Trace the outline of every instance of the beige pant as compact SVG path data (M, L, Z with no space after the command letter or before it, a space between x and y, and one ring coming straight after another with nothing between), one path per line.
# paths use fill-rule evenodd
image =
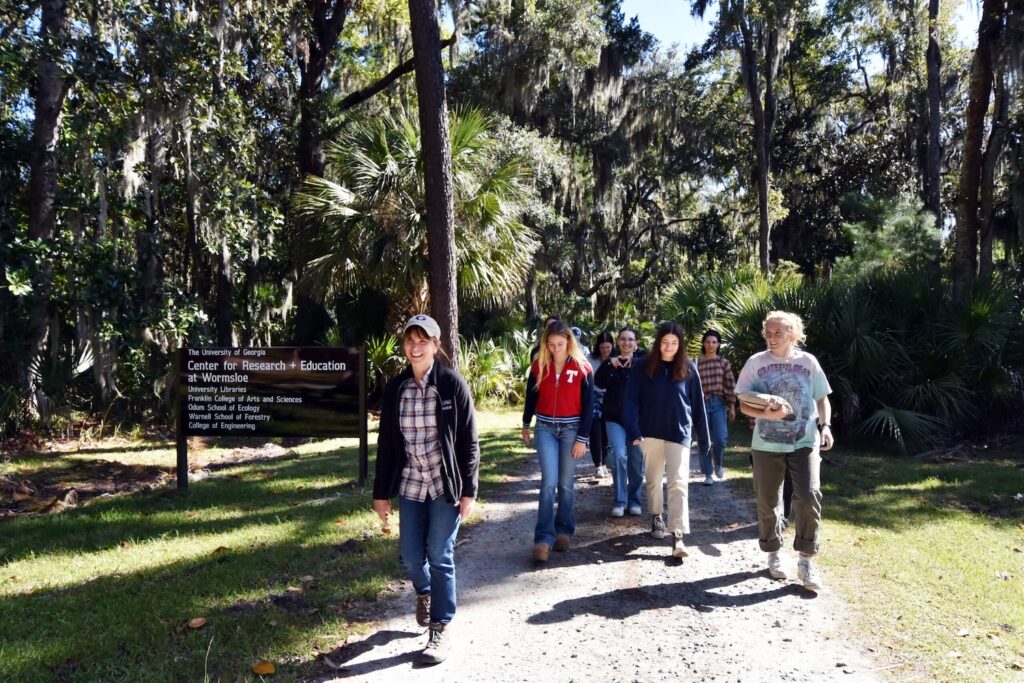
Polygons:
M688 489L690 449L681 444L648 437L642 441L644 461L648 510L651 515L661 515L663 510L662 473L667 474L668 505L667 530L673 534L689 534Z

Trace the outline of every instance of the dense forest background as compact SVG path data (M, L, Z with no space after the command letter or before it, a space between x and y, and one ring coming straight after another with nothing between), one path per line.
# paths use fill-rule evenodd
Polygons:
M959 45L952 22L960 4L941 0L692 1L692 12L714 19L708 41L685 54L660 44L612 0L448 0L439 9L450 121L462 365L479 400L515 401L535 321L543 314L560 314L588 332L675 317L695 336L707 325L722 327L734 363L760 347L759 325L765 311L782 306L808 316L814 349L836 386L840 429L887 435L904 448L1005 427L1022 404L1024 239L1024 2L983 0L974 45ZM31 425L134 424L166 421L174 351L182 345L367 344L376 378L397 365L393 331L405 314L430 307L424 179L408 6L404 0L42 0L1 0L0 21L0 426L7 435Z

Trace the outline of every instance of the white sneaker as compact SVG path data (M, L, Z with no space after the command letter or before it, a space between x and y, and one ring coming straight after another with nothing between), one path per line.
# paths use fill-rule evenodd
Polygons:
M782 561L778 551L769 553L768 562L768 571L771 577L775 579L779 579L783 580L788 578L788 576L782 565Z
M714 484L714 480L711 474L707 474L709 475L706 475L702 483L706 486L710 486Z
M610 516L613 517L623 517L626 509L622 506L615 506L611 509Z
M805 589L816 593L824 588L824 584L818 571L812 561L810 557L801 556L798 562L797 569L797 573L798 579L802 581Z
M681 534L675 534L673 538L673 557L678 558L682 558L687 557L688 554L683 543L683 538Z
M628 509L628 513L632 516L638 516L642 514L642 510L640 506L630 506Z
M722 466L718 466L720 467L716 468L715 475L719 480L723 480L726 478L725 474L724 469Z

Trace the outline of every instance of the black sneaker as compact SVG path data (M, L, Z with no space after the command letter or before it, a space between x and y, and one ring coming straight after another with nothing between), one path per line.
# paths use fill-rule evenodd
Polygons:
M425 627L429 626L430 622L430 593L426 593L416 595L415 602L415 614L418 625Z
M444 661L447 656L451 646L451 638L447 631L448 625L440 623L429 623L428 642L420 655L419 660L421 664L428 665L435 665Z
M652 520L651 537L657 539L664 539L667 534L666 526L661 515L653 515Z

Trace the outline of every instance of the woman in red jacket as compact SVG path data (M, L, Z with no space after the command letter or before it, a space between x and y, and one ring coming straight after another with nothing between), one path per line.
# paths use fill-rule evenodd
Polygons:
M550 547L559 552L568 549L575 530L574 509L574 472L576 463L586 452L593 415L593 378L590 365L569 328L561 320L550 324L543 334L537 359L532 364L528 378L522 433L523 442L529 446L531 439L530 423L536 413L536 446L541 469L541 483L538 516L535 529L533 559L538 562L547 562Z

